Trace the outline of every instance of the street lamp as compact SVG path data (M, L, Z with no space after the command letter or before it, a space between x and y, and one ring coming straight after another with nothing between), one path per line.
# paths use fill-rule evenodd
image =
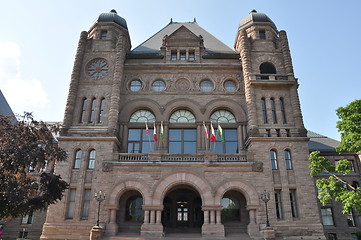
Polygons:
M260 194L260 199L265 203L266 213L266 226L269 227L270 227L268 215L268 209L267 204L270 199L270 193L265 190Z
M105 200L105 192L104 194L101 190L97 193L95 193L95 198L98 202L98 208L97 217L97 221L96 226L99 226L99 220L100 208L101 202Z

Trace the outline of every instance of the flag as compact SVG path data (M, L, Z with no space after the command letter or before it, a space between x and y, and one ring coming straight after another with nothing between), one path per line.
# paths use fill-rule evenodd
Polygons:
M206 128L204 121L203 124L204 132L206 139L210 139L209 136L208 130L207 127Z
M218 141L216 139L216 137L215 132L211 121L211 135L210 139L214 142Z
M224 141L224 139L223 130L218 121L218 126L217 133L220 138L223 143Z
M148 122L145 122L146 128L146 136L150 135L149 134L149 129L147 123Z
M160 136L163 142L164 138L164 134L163 125L163 120L161 123Z
M153 129L154 133L153 134L154 142L157 142L158 140L156 128L155 121L154 123L154 131Z

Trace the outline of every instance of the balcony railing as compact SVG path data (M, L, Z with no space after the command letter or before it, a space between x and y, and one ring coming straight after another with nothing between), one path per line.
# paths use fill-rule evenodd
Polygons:
M128 163L128 162L137 163L152 163L157 162L170 163L175 163L179 162L186 163L217 163L238 162L247 162L247 154L218 154L214 153L206 154L166 154L158 153L160 154L153 153L149 154L145 153L146 154L138 153L119 153L114 155L113 162Z

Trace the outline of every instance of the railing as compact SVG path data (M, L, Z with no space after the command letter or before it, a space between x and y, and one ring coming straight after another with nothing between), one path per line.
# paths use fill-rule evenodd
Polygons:
M185 163L217 163L238 162L247 162L247 154L217 154L213 153L205 154L164 154L158 153L160 154L153 153L149 154L145 153L144 154L140 153L119 153L114 155L113 162L120 162L127 163L125 162L140 163L148 163L161 162L165 163L170 162L175 163L180 162Z
M255 80L289 80L288 76L286 75L282 75L266 74L263 74L259 75L255 75Z

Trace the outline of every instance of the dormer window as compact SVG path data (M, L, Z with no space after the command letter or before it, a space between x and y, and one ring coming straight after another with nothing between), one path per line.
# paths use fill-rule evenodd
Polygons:
M100 39L106 39L107 37L107 31L105 30L100 32L102 33L101 34Z
M195 55L194 51L189 51L189 56L188 60L190 61L194 61L195 59Z
M186 59L186 52L185 51L181 51L180 54L180 60L185 61Z
M262 40L266 39L266 35L265 30L260 30L259 33L259 39L263 39Z
M177 59L177 51L171 51L171 59L172 61L176 61Z

